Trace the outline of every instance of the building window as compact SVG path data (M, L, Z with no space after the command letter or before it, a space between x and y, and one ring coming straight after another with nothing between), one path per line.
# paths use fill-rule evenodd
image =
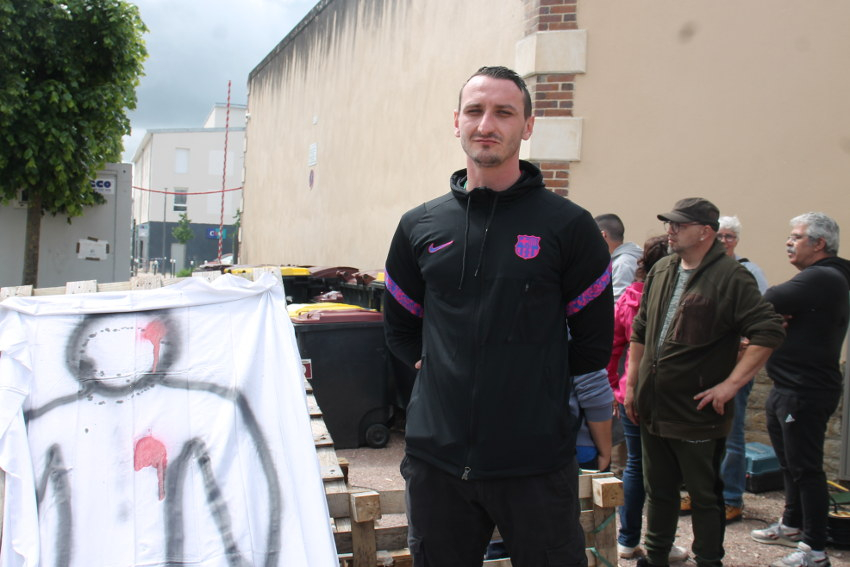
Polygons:
M189 173L189 166L190 148L175 148L175 174L185 174Z
M179 188L175 187L174 190L174 200L173 211L187 211L187 196L188 188Z

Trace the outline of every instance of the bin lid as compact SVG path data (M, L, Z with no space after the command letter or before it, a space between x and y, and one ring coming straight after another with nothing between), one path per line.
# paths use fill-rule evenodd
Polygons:
M290 318L295 324L308 323L337 323L360 322L383 322L383 313L369 310L360 311L356 310L346 311L339 310L337 311L310 311Z
M293 323L315 323L322 322L326 323L347 322L362 322L383 321L383 314L379 311L363 308L355 305L340 303L318 303L314 304L292 304L286 307Z
M281 266L281 276L310 276L310 270L304 267L290 266Z
M272 265L235 265L224 268L224 273L239 274L251 274L256 267L279 267ZM281 276L310 276L310 270L302 267L286 266L280 266Z

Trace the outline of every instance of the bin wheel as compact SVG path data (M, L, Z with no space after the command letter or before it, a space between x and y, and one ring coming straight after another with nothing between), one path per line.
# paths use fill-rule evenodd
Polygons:
M365 433L365 440L369 447L376 448L382 448L386 446L389 440L390 434L389 428L383 424L377 423L378 424L373 424L368 427Z

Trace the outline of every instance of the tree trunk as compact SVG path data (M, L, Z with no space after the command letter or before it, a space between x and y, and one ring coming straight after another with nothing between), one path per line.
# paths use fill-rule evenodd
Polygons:
M22 282L22 285L28 285L37 286L39 256L40 230L42 218L41 194L34 190L30 190L28 197L28 203L26 229L25 236L25 253Z

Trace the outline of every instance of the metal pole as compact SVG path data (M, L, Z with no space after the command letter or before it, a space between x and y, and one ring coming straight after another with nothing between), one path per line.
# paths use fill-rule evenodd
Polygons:
M164 188L163 199L163 213L162 236L162 253L161 255L164 261L165 255L165 249L166 227L166 215L167 193L167 188Z
M217 259L220 265L222 254L222 246L224 227L223 229L224 204L226 184L227 164L228 137L229 129L230 104L231 90L231 81L228 81L228 88L226 114L224 144L224 158L222 178L221 207L220 220L218 236L218 250Z

